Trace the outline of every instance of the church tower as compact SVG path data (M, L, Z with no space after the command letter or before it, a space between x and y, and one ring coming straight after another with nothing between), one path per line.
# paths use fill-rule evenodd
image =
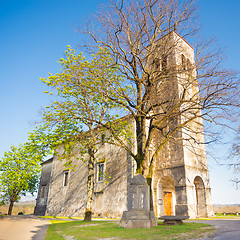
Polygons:
M162 130L156 135L151 148L155 151L154 146L158 146L166 137L168 140L156 158L154 167L153 182L154 204L154 210L157 217L165 215L188 215L192 218L199 217L208 217L213 215L213 208L211 200L211 191L209 181L209 176L205 146L203 123L201 115L201 110L199 106L199 94L194 55L194 50L183 38L173 31L159 40L156 44L157 51L152 60L152 66L156 71L156 78L157 76L155 91L151 101L153 105L159 102L159 106L155 108L155 113L159 114L158 120Z

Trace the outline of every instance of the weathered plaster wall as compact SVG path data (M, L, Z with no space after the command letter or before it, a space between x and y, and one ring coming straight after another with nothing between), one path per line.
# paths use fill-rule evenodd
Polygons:
M36 206L34 210L34 214L39 215L45 215L45 213L47 205L49 189L49 185L51 177L52 163L53 160L51 158L44 163L42 165L42 170L39 185L38 194L36 204Z
M95 185L94 190L95 194L94 212L95 216L120 217L123 211L126 210L127 204L127 189L128 167L128 159L126 151L112 145L105 144L105 146L99 149L99 156L105 159L104 168L105 172L103 181L97 181L97 166L95 169ZM58 160L58 157L55 157L53 163L52 174L46 215L63 216L83 216L85 210L87 191L87 168L84 163L79 160L73 159L72 164L77 166L73 170L69 170L69 180L67 186L63 186L64 172L64 160ZM60 154L63 149L59 149ZM77 153L75 157L79 157Z
M65 162L64 160L59 160L59 157L55 156L53 162L51 179L50 184L48 201L46 215L57 216L77 216L84 210L84 206L85 202L84 200L86 195L86 178L87 170L85 165L79 161L74 160L73 164L76 164L75 171L69 170L68 178L68 182L67 186L64 186L64 170L67 168L64 166ZM58 149L58 153L61 154L63 150L62 147Z

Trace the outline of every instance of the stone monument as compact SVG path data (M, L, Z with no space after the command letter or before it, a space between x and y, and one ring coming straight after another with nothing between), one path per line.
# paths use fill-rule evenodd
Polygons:
M124 211L122 217L120 221L120 226L127 228L148 228L157 226L157 220L153 211L150 211L150 190L146 180L142 175L138 174L131 179L129 192L128 203L128 211Z

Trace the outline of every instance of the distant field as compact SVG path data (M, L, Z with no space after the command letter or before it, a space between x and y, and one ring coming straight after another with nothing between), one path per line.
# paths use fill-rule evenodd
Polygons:
M16 215L20 212L23 212L23 214L33 214L35 205L35 201L26 201L28 202L23 202L15 203L13 208L13 212L12 215ZM0 213L3 214L7 214L8 210L8 205L3 205L5 206L0 206Z
M236 213L239 213L240 216L240 204L226 205L222 204L224 205L214 205L214 213L219 216L223 215L225 212L227 216L228 215L230 214L236 215ZM13 215L17 215L19 212L23 212L23 214L31 214L34 212L34 208L36 203L35 201L24 201L26 202L22 202L16 203L14 204L13 213ZM0 206L0 214L7 214L8 210L8 205L4 205L6 206Z
M240 205L238 204L227 205L226 203L226 205L222 204L223 205L218 204L220 205L214 205L214 213L217 214L222 214L226 213L227 215L230 214L234 214L239 213L240 215Z

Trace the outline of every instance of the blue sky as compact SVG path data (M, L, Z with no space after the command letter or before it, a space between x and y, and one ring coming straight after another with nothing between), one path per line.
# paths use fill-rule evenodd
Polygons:
M44 85L39 81L39 77L47 77L48 72L55 73L58 68L57 62L63 55L67 45L71 45L75 49L81 42L80 34L73 30L93 13L96 12L99 4L106 2L105 0L90 0L86 1L78 0L0 0L0 92L0 104L0 157L2 157L4 151L8 151L11 144L17 145L23 143L27 140L27 133L34 129L34 122L38 121L40 117L40 109L47 105L50 99L43 91L46 90ZM199 20L202 26L202 35L206 38L214 35L218 40L219 45L226 48L226 66L240 70L239 62L238 58L240 54L239 43L240 36L239 29L240 22L239 17L240 1L232 0L200 0ZM217 165L215 161L209 159L209 165L211 181L213 203L236 203L240 204L240 190L236 190L230 181L232 171L227 168ZM222 151L217 150L222 159L227 158L227 153Z

